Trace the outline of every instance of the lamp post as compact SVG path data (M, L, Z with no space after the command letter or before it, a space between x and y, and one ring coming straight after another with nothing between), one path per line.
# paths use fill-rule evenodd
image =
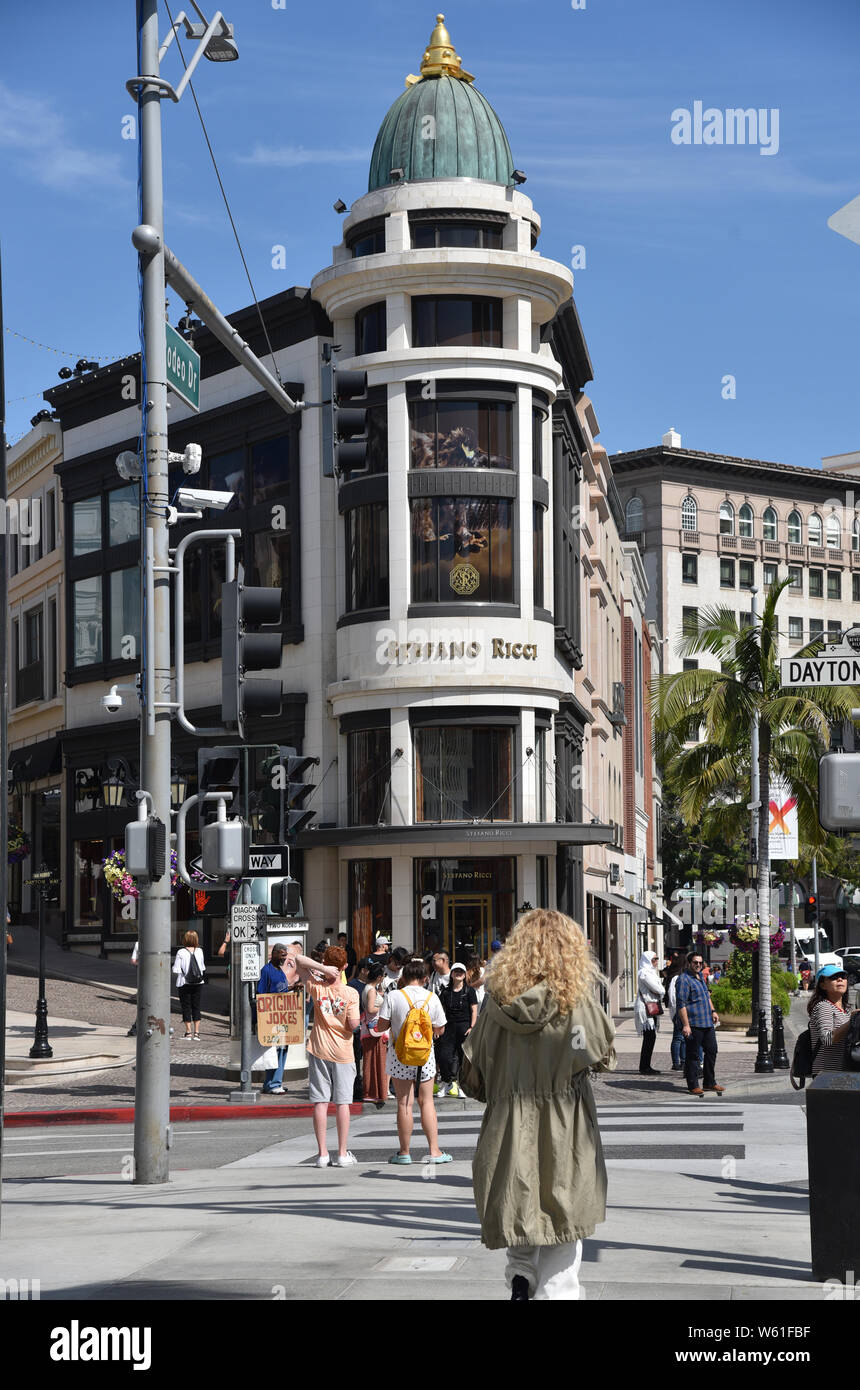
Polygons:
M29 882L38 897L39 962L38 992L34 1041L29 1053L30 1058L44 1059L53 1057L53 1051L48 1040L47 1004L45 992L45 901L55 899L56 879L44 862Z

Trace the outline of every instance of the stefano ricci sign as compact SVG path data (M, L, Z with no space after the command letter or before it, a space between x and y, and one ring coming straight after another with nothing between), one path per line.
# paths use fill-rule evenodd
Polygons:
M516 661L536 661L538 657L538 644L510 641L500 638L491 638L488 644L477 640L413 640L397 641L393 637L380 643L378 655L381 663L390 665L431 664L447 665L461 663L475 663L486 657L493 661L507 662Z

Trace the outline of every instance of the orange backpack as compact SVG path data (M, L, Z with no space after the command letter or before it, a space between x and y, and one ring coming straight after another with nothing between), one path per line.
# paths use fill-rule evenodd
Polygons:
M433 1043L433 1027L429 1010L429 1006L433 996L431 991L422 1005L414 1004L405 989L401 989L409 1005L409 1011L395 1042L394 1050L399 1061L406 1067L423 1067L430 1057Z

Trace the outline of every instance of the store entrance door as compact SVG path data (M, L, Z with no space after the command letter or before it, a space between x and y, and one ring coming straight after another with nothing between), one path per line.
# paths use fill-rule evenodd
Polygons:
M490 944L493 939L492 893L472 894L443 894L444 948L452 963L460 957L460 944L470 944L482 959L488 959L490 955Z

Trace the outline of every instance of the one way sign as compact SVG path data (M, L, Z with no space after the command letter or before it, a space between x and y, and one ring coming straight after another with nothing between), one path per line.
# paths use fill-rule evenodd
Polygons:
M264 849L251 847L249 862L249 875L254 876L282 876L284 872L282 866L285 856L284 851L279 847L271 847Z

